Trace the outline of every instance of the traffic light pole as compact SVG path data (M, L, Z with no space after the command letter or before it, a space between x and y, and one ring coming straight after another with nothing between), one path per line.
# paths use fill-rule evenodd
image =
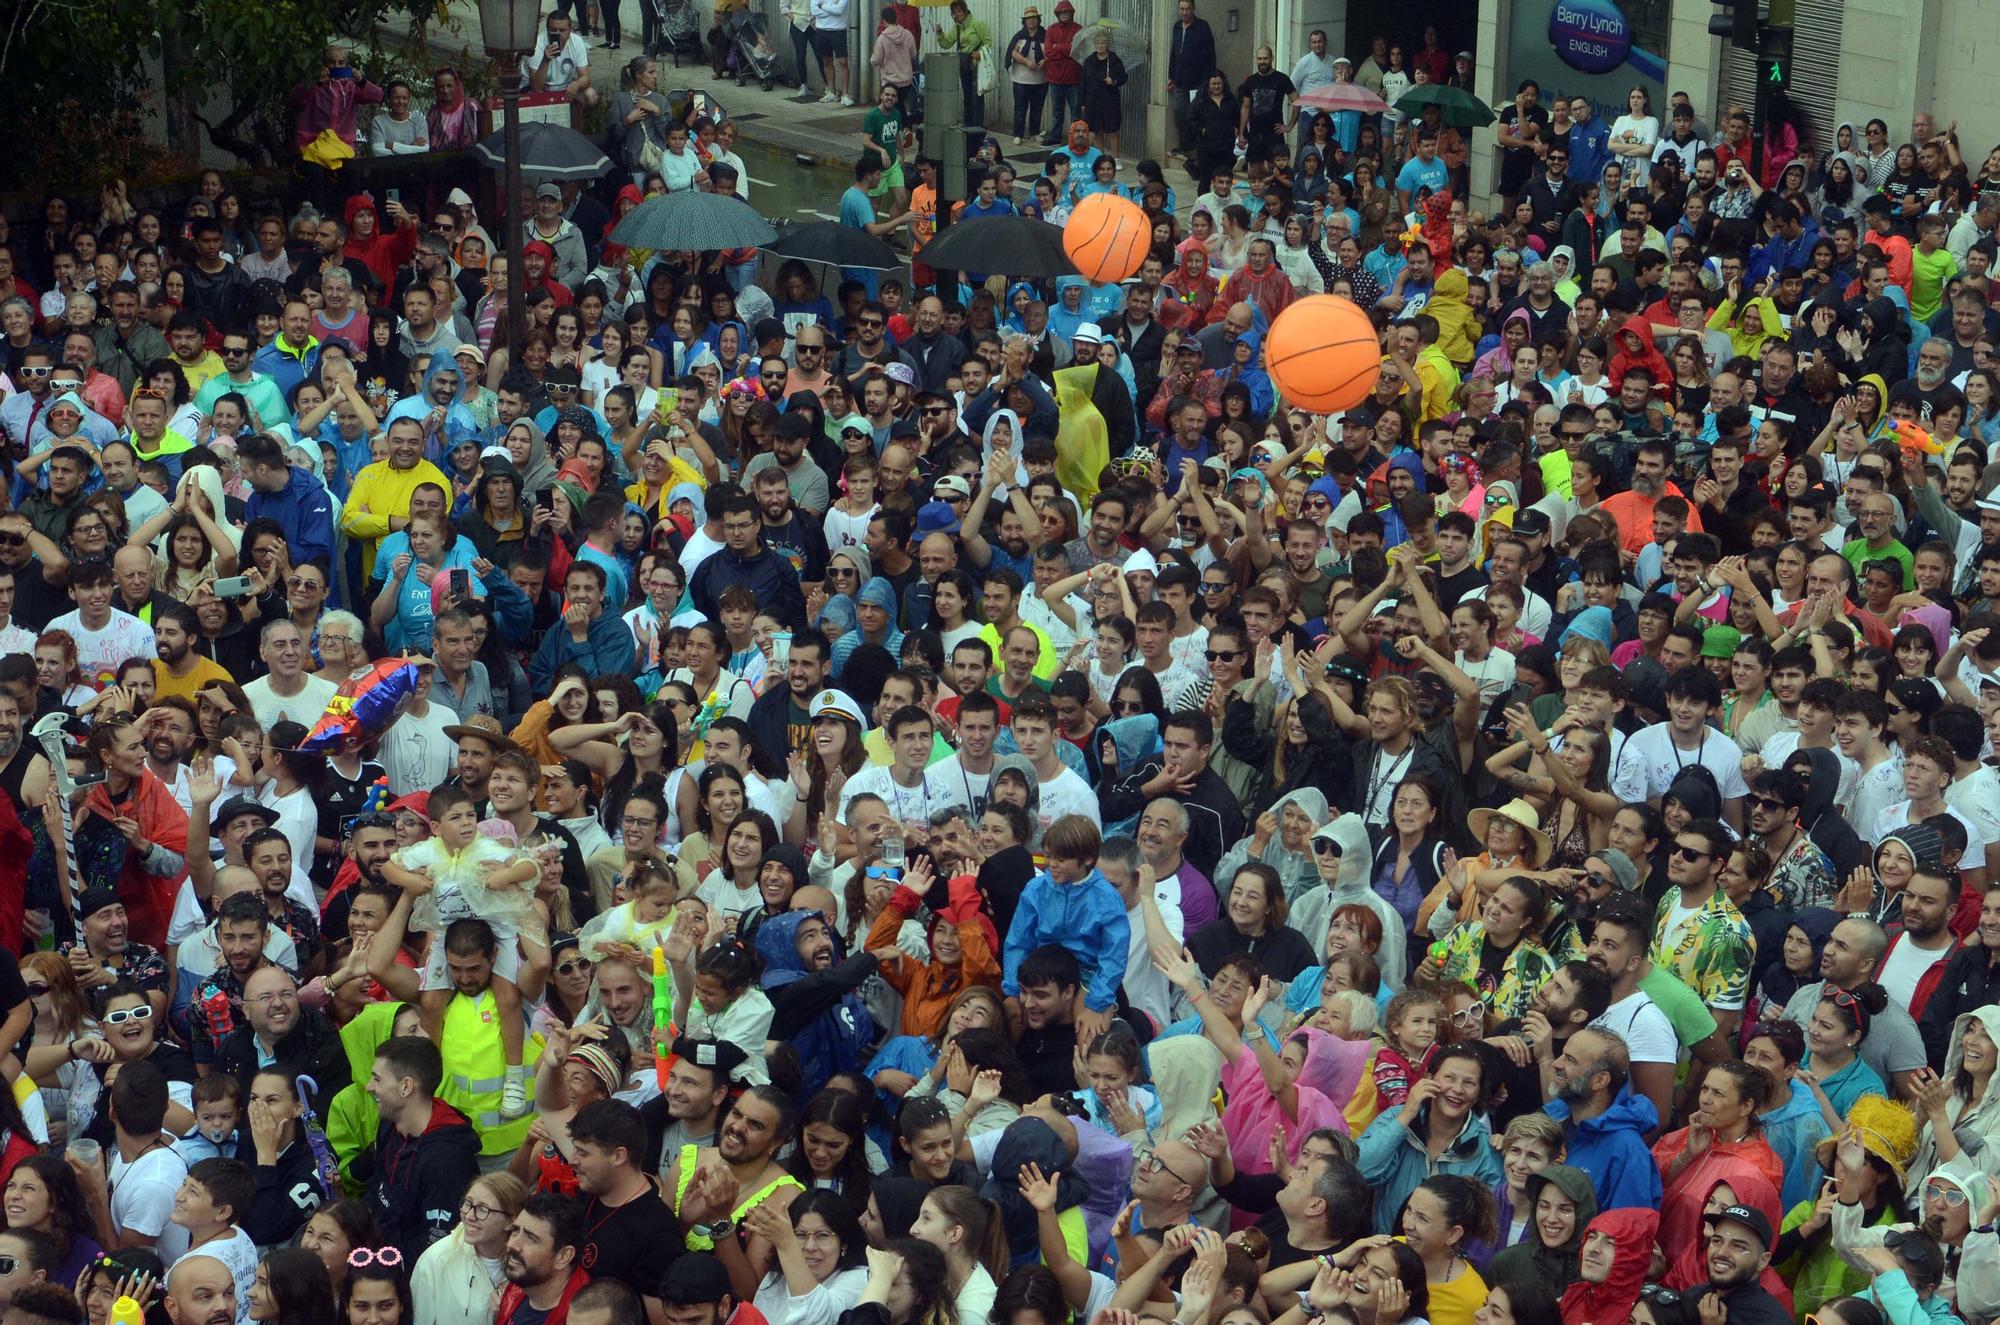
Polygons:
M1769 0L1768 16L1761 25L1758 34L1752 158L1753 176L1760 181L1764 178L1765 143L1771 127L1769 123L1774 95L1788 90L1792 66L1796 0Z

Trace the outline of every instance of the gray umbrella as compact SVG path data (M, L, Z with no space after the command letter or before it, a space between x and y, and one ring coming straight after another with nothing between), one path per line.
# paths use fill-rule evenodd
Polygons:
M772 245L778 236L772 226L747 203L736 197L685 190L646 200L621 219L608 238L614 244L647 249L702 252Z
M521 173L523 178L532 181L575 181L596 179L608 170L611 164L597 143L582 134L563 126L537 122L520 125ZM505 132L497 132L475 145L474 152L484 164L500 170L506 163Z
M788 227L777 241L766 247L775 256L863 269L896 270L904 263L894 249L877 237L838 222L823 221L800 226Z

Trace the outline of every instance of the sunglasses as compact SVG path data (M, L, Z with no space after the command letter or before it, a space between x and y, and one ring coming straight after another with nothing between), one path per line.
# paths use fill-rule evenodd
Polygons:
M137 1007L112 1011L104 1014L101 1020L108 1025L120 1025L129 1022L141 1022L150 1020L154 1014L150 1005L142 1005Z
M1201 586L1202 593L1218 593L1226 591L1231 587L1230 582L1204 582Z
M1678 1292L1664 1285L1652 1283L1643 1286L1640 1292L1641 1300L1651 1304L1666 1306L1674 1306L1681 1300ZM1807 1321L1811 1322L1814 1318L1808 1314Z
M1926 1184L1924 1190L1925 1200L1941 1200L1948 1208L1957 1208L1968 1204L1968 1197L1962 1189L1953 1184L1934 1182Z
M1315 838L1313 842L1313 849L1316 856L1331 856L1338 857L1343 854L1343 849L1340 843L1332 839L1320 838Z
M391 1268L401 1266L404 1262L404 1258L400 1250L392 1245L379 1248L360 1247L351 1251L348 1257L348 1265L353 1268L365 1268L375 1265Z
M940 416L950 412L949 407L939 406L930 406L922 408L921 413L926 416Z
M0 531L0 546L19 546L26 543L28 537L24 534L6 531Z
M26 990L31 998L44 996L48 994L50 986L45 983L31 983L26 986Z
M556 974L567 977L580 972L587 974L594 970L594 964L591 960L578 957L562 963L555 968Z
M1111 706L1114 712L1125 714L1138 714L1144 712L1143 702L1136 700L1114 700Z
M16 369L17 373L25 377L40 378L51 376L55 370L53 366L23 366Z
M1786 803L1778 798L1754 795L1746 798L1747 805L1753 809L1781 811L1786 808Z
M1243 650L1217 650L1211 649L1205 651L1204 656L1209 663L1231 660L1242 656Z
M1673 853L1676 858L1689 862L1694 862L1711 858L1713 853L1705 848L1696 848L1677 845Z
M251 352L249 346L230 346L226 345L221 348L221 353L226 356L236 356L247 355Z

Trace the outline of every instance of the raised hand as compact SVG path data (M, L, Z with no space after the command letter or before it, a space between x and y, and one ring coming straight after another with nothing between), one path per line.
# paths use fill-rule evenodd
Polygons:
M1002 1074L997 1068L980 1070L976 1075L967 1098L967 1108L976 1113L999 1098L1002 1090Z
M1019 1195L1038 1213L1051 1213L1055 1211L1059 1188L1060 1171L1052 1170L1045 1176L1037 1164L1029 1163L1018 1172Z

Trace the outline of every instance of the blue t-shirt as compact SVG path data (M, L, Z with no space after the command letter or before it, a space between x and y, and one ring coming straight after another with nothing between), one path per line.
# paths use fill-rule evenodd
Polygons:
M1426 187L1435 192L1443 189L1448 183L1448 171L1443 161L1435 156L1428 163L1420 157L1412 156L1398 172L1396 184L1398 190L1409 193L1413 201L1418 190Z
M873 203L866 191L857 184L849 187L841 198L839 218L841 225L867 233L867 226L874 224L877 219ZM870 270L842 268L842 278L860 280L867 288L868 298L873 299L877 293L878 274Z

